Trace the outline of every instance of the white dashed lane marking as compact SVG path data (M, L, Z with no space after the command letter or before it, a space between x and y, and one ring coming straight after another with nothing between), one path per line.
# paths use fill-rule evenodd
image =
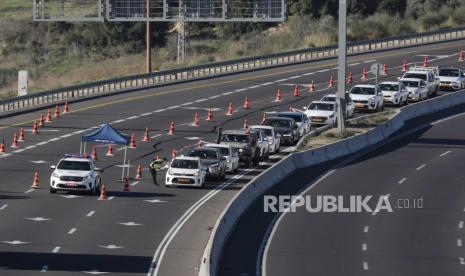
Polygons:
M461 265L465 265L465 258L463 257L459 257L459 261Z
M364 230L363 231L364 233L368 233L369 231L369 226L364 226Z
M457 247L462 247L462 239L457 239Z
M69 234L71 235L72 234L76 232L78 230L75 228L73 228L69 230L68 233Z
M460 221L458 225L458 227L459 229L463 229L464 225L464 221Z
M366 243L362 243L362 249L363 251L367 251L367 244Z
M56 246L52 251L52 253L58 253L60 251L61 247L60 246Z
M95 211L91 211L85 216L89 217L93 216L95 213Z
M424 168L425 166L426 168L426 164L423 164L416 168L417 172L418 171Z
M406 178L402 178L402 179L398 181L398 184L401 184L406 181Z
M450 150L448 151L447 151L441 154L440 157L443 157L451 152Z
M287 78L285 79L276 80L275 82L283 82L289 80Z
M364 270L368 270L369 268L368 267L368 263L367 262L363 262L363 268Z
M30 189L25 192L27 194L32 192L33 190L34 192L34 189Z
M8 207L8 204L5 204L1 206L0 209L0 210L4 210L5 209Z

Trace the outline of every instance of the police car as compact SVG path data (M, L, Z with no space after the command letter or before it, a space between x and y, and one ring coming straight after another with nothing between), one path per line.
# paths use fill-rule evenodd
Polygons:
M58 191L84 191L89 192L95 195L99 194L101 187L101 170L96 165L95 161L87 155L70 155L68 154L60 160L56 166L50 166L53 171L50 180L50 193L55 193Z

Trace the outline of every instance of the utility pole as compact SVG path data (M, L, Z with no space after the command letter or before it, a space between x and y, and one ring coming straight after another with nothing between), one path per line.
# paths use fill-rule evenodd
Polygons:
M336 101L338 116L338 131L341 137L345 137L346 133L345 118L345 113L346 105L345 101L346 79L346 60L347 48L346 44L347 22L347 0L339 0L339 31L338 42L339 46L338 65L338 85Z
M186 47L185 43L186 43L185 22L185 8L184 4L182 0L180 0L179 3L179 12L178 31L177 29L178 35L177 62L178 64L183 63L184 63L185 59L185 53Z
M152 68L151 49L151 41L152 37L151 32L150 11L150 0L146 0L146 15L147 19L146 26L146 70L147 74L152 72Z

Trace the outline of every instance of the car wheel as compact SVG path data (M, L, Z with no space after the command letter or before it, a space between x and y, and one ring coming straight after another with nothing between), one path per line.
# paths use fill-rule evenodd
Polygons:
M280 146L279 144L275 150L275 153L279 153L280 151Z
M50 187L50 193L54 194L58 191L56 189Z
M96 184L92 191L92 195L97 196L100 194L101 186L101 179L100 181L99 179L98 184Z
M403 103L402 98L400 98L399 101L398 106L399 108L402 107Z

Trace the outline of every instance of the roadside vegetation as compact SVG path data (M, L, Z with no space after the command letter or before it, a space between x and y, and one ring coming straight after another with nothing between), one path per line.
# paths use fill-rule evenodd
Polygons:
M30 91L39 91L62 86L76 84L130 74L142 73L144 69L145 23L35 23L31 21L32 0L1 0L0 5L0 97L15 96L17 74L17 70L24 69L30 72ZM277 24L225 23L212 24L202 23L188 23L189 46L185 66L301 48L325 46L337 42L337 10L338 0L288 0L289 17L285 23ZM465 25L465 0L351 0L349 7L349 40L371 39ZM175 25L166 23L154 23L153 52L154 68L157 70L176 67L176 51L177 39Z

